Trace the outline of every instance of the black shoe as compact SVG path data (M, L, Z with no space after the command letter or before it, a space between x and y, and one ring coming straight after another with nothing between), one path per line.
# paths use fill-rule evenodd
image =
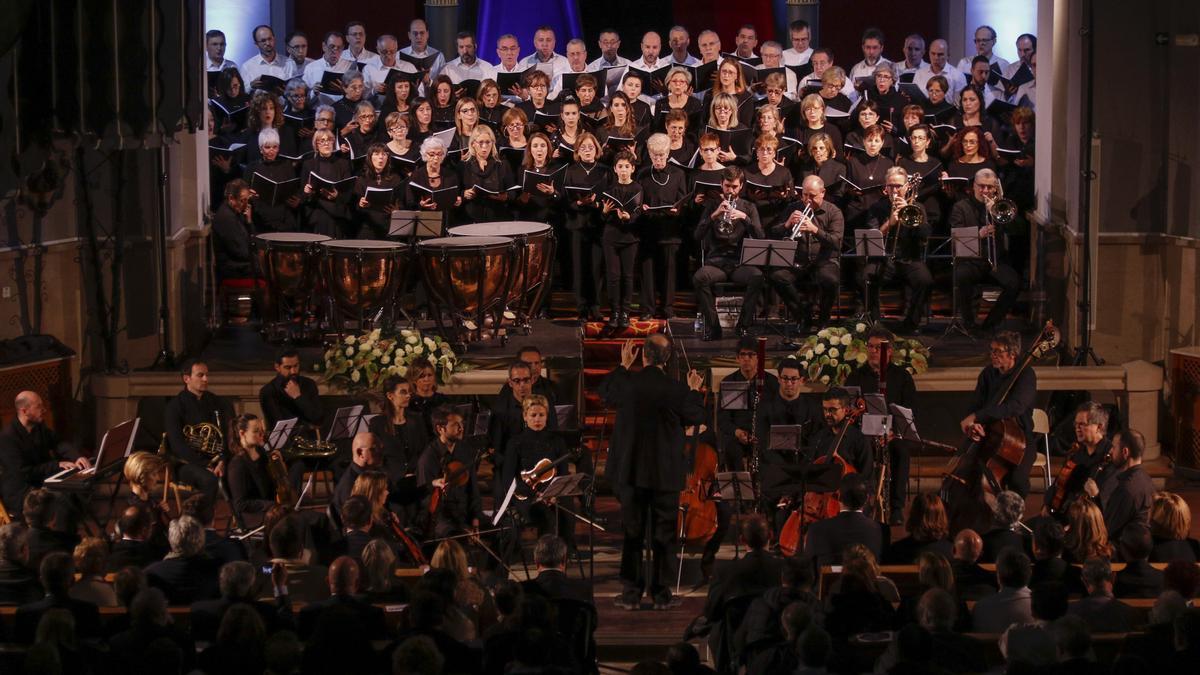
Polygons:
M603 314L599 306L591 306L587 311L587 316L589 320L594 321L599 321L603 320Z
M618 329L622 326L620 325L621 317L621 312L614 308L610 313L610 315L606 323L606 326L613 329Z
M629 596L623 594L618 596L614 600L614 606L619 609L630 611L636 610L640 608L640 598Z
M670 609L675 606L670 591L665 591L655 597L653 603L653 609L657 611L664 611Z
M621 328L628 328L630 325L630 317L628 312L622 311L619 316L618 325Z

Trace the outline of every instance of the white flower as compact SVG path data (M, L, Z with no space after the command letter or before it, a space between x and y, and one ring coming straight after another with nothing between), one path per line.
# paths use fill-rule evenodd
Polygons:
M418 336L410 333L409 335L405 337L405 342L409 345L416 345L420 343L420 340Z
M356 383L360 381L362 376L359 370L356 369L351 371L350 377L351 381Z
M356 339L354 336L348 336L344 339L344 343L348 345L351 345L355 343Z
M382 332L381 328L377 328L373 330L369 333L371 340L377 340L381 336Z
M413 335L413 331L408 329L405 329L400 331L400 335L404 338L408 338L409 336Z
M426 337L423 341L426 348L432 350L436 349L436 343L430 338Z
M856 358L857 363L862 364L867 363L867 357L866 353L859 353Z
M835 347L829 349L828 354L831 358L835 358L839 356L840 351Z
M345 353L346 357L351 357L354 355L355 351L354 347L347 347Z
M380 363L384 365L385 365L389 364L391 360L389 356L388 355L384 355L380 357Z
M371 356L375 358L378 358L382 356L382 352L377 348L373 348L371 352Z
M903 358L907 356L908 355L908 351L904 349L901 349L896 352L896 356Z
M819 355L825 352L826 348L825 343L819 343L814 346L813 351L815 354Z
M398 365L393 367L393 372L397 375L401 377L405 376L407 372L407 367L404 365Z
M835 358L832 358L829 363L830 365L835 367L839 364L839 360Z
M805 352L804 357L805 360L811 360L815 355L814 349L810 349Z
M865 331L867 327L865 323L860 322L855 325L855 332L861 333Z
M423 345L418 344L412 348L412 353L419 355L425 352Z
M820 382L823 384L828 384L830 381L830 376L828 375L822 375L820 378Z
M841 339L841 344L845 346L849 346L852 342L852 336L848 333L843 335Z
M830 335L830 329L823 329L817 332L817 336L820 338L828 338Z
M313 371L318 373L321 369L321 364L317 363L313 365Z

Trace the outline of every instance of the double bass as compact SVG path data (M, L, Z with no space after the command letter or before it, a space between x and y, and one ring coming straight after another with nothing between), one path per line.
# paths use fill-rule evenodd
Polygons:
M948 472L943 479L940 496L949 512L952 532L989 523L996 498L1006 477L1023 463L1027 451L1025 435L1017 418L1009 417L986 424L983 435L979 440L969 439L964 451L954 459ZM991 407L1002 404L1008 399L1016 382L1033 361L1044 356L1058 345L1061 337L1052 321L1047 321L1041 333L1006 377L1008 382L984 407Z
M711 487L716 475L719 455L713 446L700 440L700 426L696 425L690 428L684 444L685 455L690 451L692 458L692 467L686 478L685 487L680 493L677 526L680 541L685 544L704 545L718 530L717 507L710 495ZM691 365L681 341L679 345L686 364L686 370L691 371Z

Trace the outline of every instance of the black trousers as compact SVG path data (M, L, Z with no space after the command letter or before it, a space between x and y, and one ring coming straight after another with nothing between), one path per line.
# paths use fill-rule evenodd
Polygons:
M824 324L829 321L839 285L840 268L838 260L824 260L793 268L780 268L771 272L769 279L797 320L808 318L808 310L803 306L812 302L812 295L816 295L819 308L819 323ZM804 286L807 299L799 292L798 285Z
M716 310L714 292L712 286L717 283L728 281L745 285L746 289L741 312L738 322L738 326L748 326L753 322L757 312L757 306L766 280L760 267L746 265L736 266L731 262L714 261L699 268L693 276L693 283L699 309L704 318L706 327L714 328L719 325Z
M647 537L651 539L651 564L649 586L651 596L656 600L670 598L670 589L663 581L670 578L669 551L676 537L676 529L679 492L622 486L616 489L620 502L624 533L619 574L623 589L623 595L632 600L640 597L646 587L645 570L643 558Z
M898 261L874 259L866 263L859 265L856 272L857 282L871 316L877 322L880 317L880 291L883 284L900 280L909 291L909 296L905 313L905 321L912 324L920 324L933 281L929 268L923 261ZM866 287L869 279L871 288Z
M178 482L195 487L203 494L210 504L214 504L219 488L219 482L217 476L210 471L204 466L181 461L175 468Z
M910 454L906 446L902 443L892 441L887 448L889 455L889 469L891 473L889 493L889 506L892 511L904 511L910 467Z
M604 263L601 241L598 235L585 229L569 230L571 265L571 287L575 295L577 306L581 314L599 306L599 297L602 286L602 274Z
M957 312L967 326L973 326L975 322L974 298L979 284L989 281L1001 286L1001 295L991 309L983 324L984 329L993 329L1001 323L1014 305L1020 290L1020 277L1016 271L1002 262L994 270L987 261L982 259L960 259L955 263L954 280L957 290Z
M605 241L603 246L609 301L612 312L627 311L632 303L634 276L634 266L638 248L638 242L620 243Z
M656 241L644 242L639 247L638 258L640 262L641 284L641 303L643 313L648 313L656 309L665 313L672 312L676 291L676 258L681 244L677 241ZM658 288L662 289L662 302L656 302Z

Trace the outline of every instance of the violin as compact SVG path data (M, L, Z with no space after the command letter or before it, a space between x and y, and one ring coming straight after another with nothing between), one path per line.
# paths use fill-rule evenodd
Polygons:
M450 459L445 464L442 477L443 483L440 487L434 487L430 498L428 512L435 515L439 509L446 492L449 488L466 486L469 478L469 466L462 461Z
M571 452L553 460L546 458L540 459L531 469L520 472L520 479L536 497L540 489L557 476L557 467L566 462L578 457L578 452ZM523 501L529 499L530 494L518 493L515 498Z

